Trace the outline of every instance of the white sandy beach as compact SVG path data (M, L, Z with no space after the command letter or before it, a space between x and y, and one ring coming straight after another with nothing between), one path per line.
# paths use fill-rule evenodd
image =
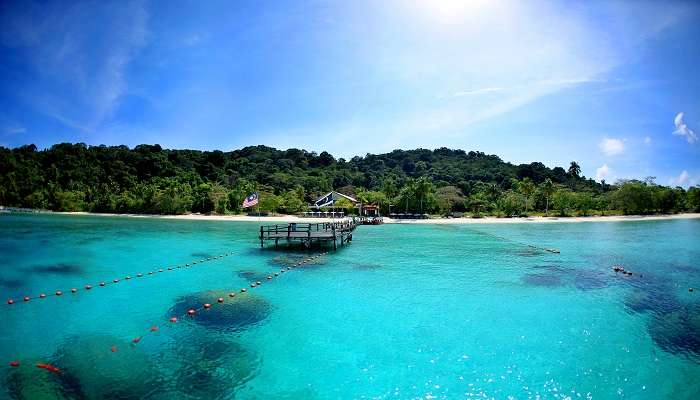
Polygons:
M661 215L605 216L577 217L541 217L507 218L486 217L480 218L439 218L415 220L384 218L384 223L395 224L490 224L533 223L549 223L566 222L570 223L587 222L609 222L666 220L689 219L700 218L700 213L686 213L682 214ZM322 222L331 220L326 218L305 218L288 215L266 216L261 217L242 215L204 215L200 214L170 215L128 214L112 214L77 212L64 212L55 214L80 215L89 215L115 217L150 218L190 220L252 222L267 223L314 222Z

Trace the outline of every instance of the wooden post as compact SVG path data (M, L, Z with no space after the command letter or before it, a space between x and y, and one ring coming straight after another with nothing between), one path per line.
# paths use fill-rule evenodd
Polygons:
M263 245L263 226L261 226L260 229L260 246L262 249Z
M333 242L333 246L334 250L337 250L337 239L336 235L335 224L332 225Z

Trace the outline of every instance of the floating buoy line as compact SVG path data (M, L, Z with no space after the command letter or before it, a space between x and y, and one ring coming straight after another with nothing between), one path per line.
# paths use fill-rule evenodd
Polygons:
M548 248L537 246L530 244L514 240L501 236L481 231L476 229L470 228L466 228L466 229L475 233L481 235L497 239L515 244L522 246L531 248L555 254L560 254L560 250L555 248Z
M155 268L145 273L140 272L132 275L127 275L123 277L99 282L100 283L94 285L88 284L82 286L82 290L88 291L93 289L95 287L105 287L109 285L116 285L123 279L124 281L151 276L155 276L161 273L190 268L203 263L216 260L233 255L233 252L228 252L223 254L189 262L184 264L166 267ZM24 296L21 301L25 303L35 299L45 299L49 297L58 297L63 295L65 291L57 290L56 291L47 293L46 292L33 296ZM20 301L10 297L5 304L9 306L19 302ZM70 289L70 293L76 295L79 291L78 286Z
M223 297L219 297L208 302L201 304L194 304L183 313L178 315L173 315L169 317L166 326L173 326L185 318L196 318L199 313L206 312L216 305L224 304L227 300ZM271 281L281 276L286 272L298 267L302 267L328 253L324 252L306 258L292 265L282 268L278 271L271 273L266 277L266 281ZM161 327L157 324L153 324L140 335L133 337L130 344L134 346L138 345L143 339L149 335L159 331ZM243 287L229 292L226 296L230 299L250 293L247 288ZM52 365L38 362L35 366L53 373L58 374L62 370ZM12 368L19 368L24 364L17 360L12 360L7 364ZM260 281L250 282L250 290L258 288L264 283ZM119 351L119 347L115 345L109 348L110 352L115 353ZM233 254L234 253L227 253L223 255L206 259L207 261ZM105 286L108 283L104 282ZM112 284L117 283L113 281ZM176 269L181 267L175 267Z

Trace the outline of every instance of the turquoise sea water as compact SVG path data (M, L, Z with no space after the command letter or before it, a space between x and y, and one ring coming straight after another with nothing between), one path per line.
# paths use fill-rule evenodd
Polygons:
M256 235L259 224L151 219L40 215L0 215L0 398L82 398L393 399L492 398L695 399L700 390L700 220L486 225L391 225L359 227L350 245L268 281L265 277L313 253L260 250ZM224 295L225 303L200 312L193 318L180 315ZM234 255L167 272L167 268L227 252ZM65 294L24 302L21 298L58 290ZM543 252L514 242L561 249L561 255ZM611 266L619 264L635 273L630 277L613 272ZM62 370L57 375L34 365L47 362ZM118 283L99 288L98 283L120 277ZM251 289L249 283L260 280L263 286ZM182 316L176 324L167 321L174 315ZM225 295L232 290L239 293L233 300ZM8 366L14 359L21 363L19 367ZM17 302L5 305L7 297Z

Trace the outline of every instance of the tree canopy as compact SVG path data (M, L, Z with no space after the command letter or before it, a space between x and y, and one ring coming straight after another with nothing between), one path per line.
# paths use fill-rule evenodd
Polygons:
M517 165L505 162L495 155L444 148L435 149L396 150L385 154L368 154L348 160L334 157L327 152L317 153L299 149L278 150L267 146L252 146L229 152L163 149L160 145L116 146L88 146L82 143L61 143L44 150L28 145L11 149L0 147L0 205L67 211L75 211L177 214L193 212L208 213L240 213L244 197L254 191L260 192L260 207L263 211L293 213L302 211L320 195L334 189L350 195L357 195L366 203L378 204L383 212L447 213L456 212L488 213L507 216L552 210L560 215L580 214L585 215L597 212L644 213L696 211L700 209L700 189L696 187L687 190L656 185L653 181L626 181L611 185L585 178L575 160L566 170L561 167L550 168L539 162Z

